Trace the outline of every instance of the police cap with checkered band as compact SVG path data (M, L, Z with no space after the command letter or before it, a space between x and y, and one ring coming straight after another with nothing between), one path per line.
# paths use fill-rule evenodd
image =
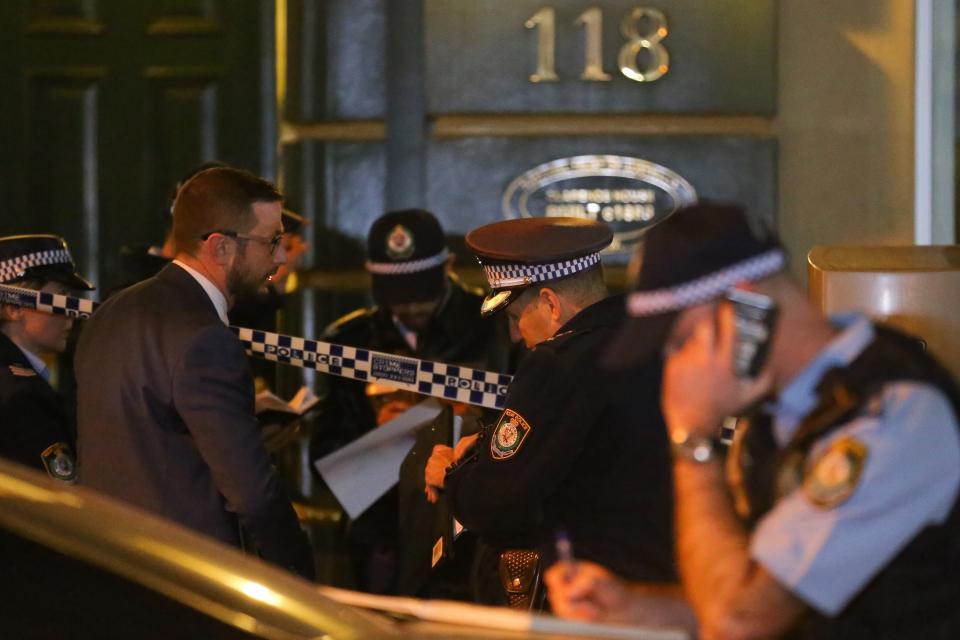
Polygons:
M482 306L482 314L487 315L506 307L528 286L561 279L588 269L600 263L600 252L610 244L613 236L610 228L603 223L579 218L563 217L525 218L502 221L483 226L468 233L465 239L467 245L481 263L491 290Z
M0 283L15 285L19 280L30 279L59 282L74 290L93 290L95 286L76 272L75 264L64 239L56 235L33 234L4 237L0 239Z
M384 305L424 302L438 298L443 293L445 284L445 267L449 257L444 233L435 216L429 212L421 209L407 209L387 212L374 221L368 233L366 270L371 274L373 299L379 304Z
M647 232L642 245L638 248L639 272L635 288L626 298L627 320L610 345L604 357L604 364L612 368L625 368L641 361L663 347L674 322L681 311L721 297L738 284L760 280L783 270L787 262L786 252L773 233L748 217L741 206L702 202L681 209Z

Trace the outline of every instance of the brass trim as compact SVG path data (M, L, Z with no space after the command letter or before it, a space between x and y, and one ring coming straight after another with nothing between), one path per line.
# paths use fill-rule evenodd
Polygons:
M386 140L386 123L381 120L355 120L348 121L304 122L298 123L286 121L279 122L280 144L289 144L304 141L345 141L374 142Z
M192 80L208 80L220 78L225 75L227 71L227 67L223 66L179 66L175 65L163 66L149 66L144 69L143 75L145 78L157 80L179 79Z
M103 35L106 30L105 25L97 19L86 17L77 18L71 17L39 17L32 20L26 27L26 32L31 35L58 35L81 36L96 36Z
M149 24L146 31L148 35L175 36L210 35L223 33L223 26L218 20L207 17L162 17Z
M298 272L300 288L333 293L365 293L370 291L370 274L363 269L315 269ZM611 291L624 291L627 285L627 268L623 265L604 265L604 277ZM481 268L472 266L466 267L457 266L454 270L461 281L468 286L487 289L487 280Z
M774 138L778 135L775 118L762 116L657 114L646 115L628 114L490 114L475 115L452 115L435 117L432 122L432 137L437 139L471 137L595 136L613 135L724 136ZM346 120L338 121L298 122L283 121L279 124L281 145L302 141L341 141L378 142L386 139L386 123L382 120Z
M637 135L729 136L773 138L777 135L776 121L773 117L740 115L632 114L466 114L439 116L433 120L433 137L438 138L483 137L566 136Z
M74 66L60 65L58 66L39 66L26 69L25 74L28 78L38 78L49 79L53 78L71 80L96 80L104 78L108 75L108 69L103 66Z

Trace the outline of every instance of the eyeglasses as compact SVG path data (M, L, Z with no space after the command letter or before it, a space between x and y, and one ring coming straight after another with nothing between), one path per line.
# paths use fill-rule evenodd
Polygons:
M242 233L231 230L214 230L204 234L199 238L204 241L214 234L218 234L237 239L252 240L268 246L270 250L271 254L275 253L284 237L285 233L278 233L271 237L260 236Z

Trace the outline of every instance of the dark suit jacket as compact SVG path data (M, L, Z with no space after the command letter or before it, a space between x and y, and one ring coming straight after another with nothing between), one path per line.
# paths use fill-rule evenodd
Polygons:
M0 456L46 471L42 455L51 445L59 444L70 450L69 457L73 455L75 435L71 417L64 407L64 401L45 379L35 372L21 350L5 335L0 332Z
M265 559L312 578L311 554L289 501L285 495L262 443L254 411L253 381L240 341L221 321L210 298L190 274L172 263L156 276L128 288L105 302L87 323L77 348L79 482L161 515L232 545L239 545L237 519L254 540Z

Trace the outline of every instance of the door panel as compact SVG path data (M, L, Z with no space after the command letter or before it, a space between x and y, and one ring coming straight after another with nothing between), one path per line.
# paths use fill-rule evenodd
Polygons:
M32 0L8 0L0 4L0 72L12 88L0 97L0 144L6 150L0 159L0 234L47 232L65 235L83 268L103 289L119 282L118 259L121 245L159 244L165 228L164 211L174 182L203 161L221 160L259 172L274 166L269 140L273 140L272 105L272 64L262 64L272 53L273 1L264 0Z

